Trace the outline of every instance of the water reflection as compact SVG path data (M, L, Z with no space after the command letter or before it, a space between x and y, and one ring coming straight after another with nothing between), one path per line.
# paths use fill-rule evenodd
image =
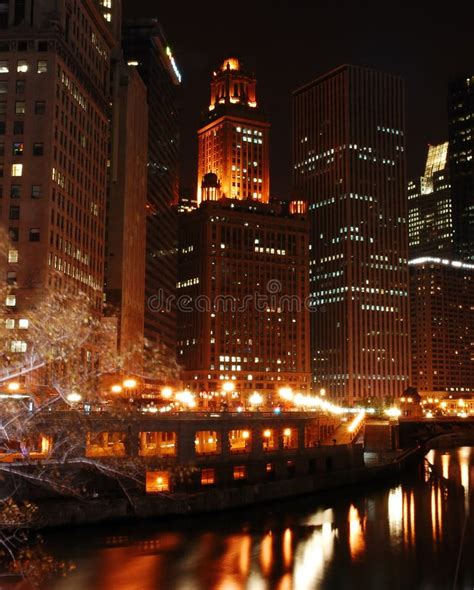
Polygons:
M364 589L428 588L438 590L452 587L454 572L459 553L463 524L467 524L464 545L461 549L459 588L473 588L474 582L473 567L470 562L474 543L469 515L472 511L470 490L474 481L474 449L465 447L448 452L432 451L428 456L433 468L419 471L398 484L377 487L356 492L345 491L332 495L330 501L309 498L228 515L214 519L203 518L79 530L72 538L60 533L51 534L47 540L48 549L57 557L75 560L77 571L46 590L151 590L158 588L174 590L302 590L359 588L355 581L364 579Z

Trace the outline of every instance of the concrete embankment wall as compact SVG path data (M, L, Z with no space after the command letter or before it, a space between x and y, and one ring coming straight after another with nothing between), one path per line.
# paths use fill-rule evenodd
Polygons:
M39 507L39 518L36 527L51 527L69 524L87 524L110 520L119 520L135 518L154 517L166 515L181 515L213 512L247 506L326 491L342 487L358 485L399 475L408 460L416 458L417 450L401 459L387 464L284 480L222 489L213 489L191 494L161 494L154 496L142 496L133 499L133 506L125 499L99 499L85 502L65 501L41 503Z

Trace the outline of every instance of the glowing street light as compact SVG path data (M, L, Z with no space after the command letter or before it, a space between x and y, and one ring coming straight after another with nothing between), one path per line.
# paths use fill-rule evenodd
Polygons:
M135 379L131 378L128 378L123 381L123 387L127 389L132 389L136 388L137 384L137 382Z
M280 397L286 401L292 401L294 396L291 387L281 387L278 391Z
M66 398L68 402L75 403L81 401L82 397L79 393L75 392L74 392L70 394Z
M173 391L171 387L167 386L165 387L163 387L161 391L161 394L164 399L169 399L172 397L173 393Z
M230 381L226 381L225 383L224 381L222 388L224 392L229 393L233 392L235 389L235 385L234 383Z
M190 407L188 408L193 408L197 405L196 404L194 397L191 391L187 390L177 392L175 396L176 401L177 401L184 405Z
M325 388L321 388L320 391L320 396L323 397L326 395L326 391Z
M17 382L10 382L7 387L8 387L8 390L12 392L18 391L20 388L20 384Z
M115 384L111 386L111 391L114 393L120 393L122 390L122 386L118 384Z
M252 394L249 398L249 402L251 406L257 407L261 405L263 401L263 396L256 391L252 393Z

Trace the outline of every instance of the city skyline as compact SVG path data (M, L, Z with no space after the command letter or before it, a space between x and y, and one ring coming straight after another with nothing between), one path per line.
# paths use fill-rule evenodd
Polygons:
M304 2L293 12L291 3L263 1L256 6L241 5L243 14L252 14L250 19L224 19L224 13L217 2L208 3L205 10L191 6L183 14L178 5L168 4L160 6L159 17L166 31L178 64L183 74L181 108L181 172L183 188L194 188L196 179L197 143L194 133L208 99L207 75L225 58L234 54L258 75L258 94L272 125L270 149L272 162L271 183L273 196L288 198L290 191L290 152L281 146L290 144L290 96L294 89L345 63L352 63L403 76L406 85L407 149L407 178L418 175L423 166L428 143L436 144L446 140L448 133L447 89L450 79L470 68L470 32L455 13L444 15L442 19L434 12L417 5L394 12L388 20L375 2L371 2L362 9L344 2L335 6L318 3L317 7ZM147 0L138 0L132 4L124 4L124 16L156 16L156 6ZM208 26L213 30L211 35L201 34Z

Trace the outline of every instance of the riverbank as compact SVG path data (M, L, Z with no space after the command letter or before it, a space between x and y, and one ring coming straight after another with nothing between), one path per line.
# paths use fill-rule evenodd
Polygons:
M39 502L37 518L32 528L55 527L74 524L83 525L115 520L125 520L165 516L213 513L238 508L268 503L273 501L316 494L340 488L362 485L399 476L403 471L416 462L424 455L425 449L419 447L406 451L380 454L377 458L373 452L367 465L363 467L329 473L322 473L280 480L222 488L215 488L193 493L160 494L117 499L94 499L85 501L53 499Z

